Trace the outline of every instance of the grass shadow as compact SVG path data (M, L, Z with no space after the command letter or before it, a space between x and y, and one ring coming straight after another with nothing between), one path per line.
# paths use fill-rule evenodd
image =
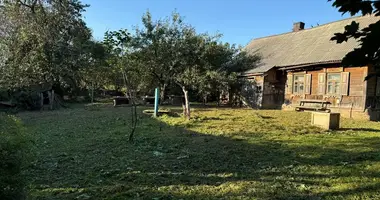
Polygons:
M157 119L142 115L137 132L137 136L134 144L128 143L126 135L128 129L123 122L129 120L127 110L101 108L101 112L91 112L82 110L54 115L54 120L49 116L30 119L29 124L39 136L37 140L39 152L36 162L28 171L29 177L32 181L29 190L33 199L73 199L83 197L95 198L128 199L239 199L313 199L332 198L345 199L353 197L375 197L380 189L378 171L374 168L368 167L368 163L380 162L380 138L352 138L355 148L364 147L359 151L353 151L349 148L329 146L318 143L307 145L295 140L281 141L253 132L234 132L227 135L212 135L191 130L185 125L172 126ZM351 188L334 191L329 189L333 186L346 183L357 185ZM356 183L360 180L360 186Z
M367 132L380 132L380 129L366 128L341 128L335 131L352 131Z

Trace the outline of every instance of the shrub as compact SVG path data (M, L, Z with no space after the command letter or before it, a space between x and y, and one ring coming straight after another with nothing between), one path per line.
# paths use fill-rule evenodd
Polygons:
M29 110L36 110L41 108L40 105L40 97L38 93L37 92L29 91L25 91L19 90L21 91L14 92L12 95L12 102L15 103L18 108Z
M30 137L26 133L24 128L21 122L18 118L0 113L0 199L4 200L13 199L22 199L24 195L24 189L25 181L22 175L22 172L27 163L29 163L31 142Z

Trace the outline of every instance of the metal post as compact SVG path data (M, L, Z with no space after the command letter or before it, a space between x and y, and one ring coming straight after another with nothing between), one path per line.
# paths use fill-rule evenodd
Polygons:
M154 113L154 117L157 117L158 116L158 112L159 98L159 92L160 94L159 88L156 88L155 91L155 98Z

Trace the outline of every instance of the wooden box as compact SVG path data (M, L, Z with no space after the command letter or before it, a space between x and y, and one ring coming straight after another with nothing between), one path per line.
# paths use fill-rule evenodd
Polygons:
M312 112L311 120L311 124L322 128L328 130L332 130L339 129L340 123L340 113L332 113L316 112Z

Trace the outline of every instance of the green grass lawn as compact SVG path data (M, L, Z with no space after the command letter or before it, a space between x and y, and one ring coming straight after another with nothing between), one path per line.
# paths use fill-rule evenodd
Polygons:
M29 181L28 189L30 199L380 199L380 124L372 122L345 119L341 121L342 131L324 131L309 125L310 114L282 111L255 111L247 109L206 109L198 108L193 111L193 120L185 121L180 117L163 116L157 119L141 114L135 142L130 144L127 140L129 129L129 108L124 107L116 108L106 106L97 108L79 108L48 112L32 112L19 114L28 128L35 134L37 151L36 160L27 172Z

